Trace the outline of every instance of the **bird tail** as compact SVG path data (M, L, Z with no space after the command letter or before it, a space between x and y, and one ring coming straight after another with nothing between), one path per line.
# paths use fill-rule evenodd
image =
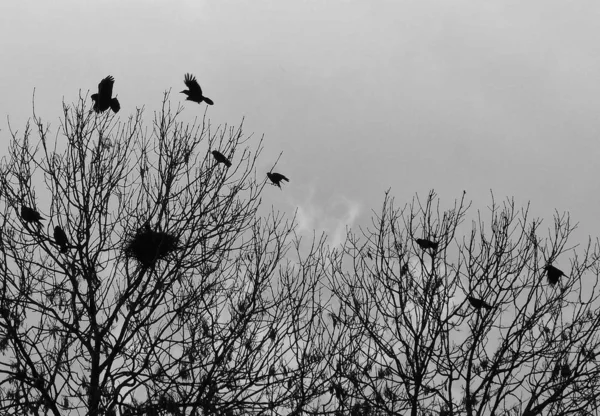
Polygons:
M214 104L213 100L209 99L211 98L205 97L204 96L204 101L209 105L214 105Z
M226 161L224 162L225 164L228 168L232 166L232 162L228 160L224 160Z
M114 113L117 113L120 109L120 104L117 98L116 97L111 99L110 107Z
M65 245L62 245L60 249L60 253L67 253L68 249L69 248Z

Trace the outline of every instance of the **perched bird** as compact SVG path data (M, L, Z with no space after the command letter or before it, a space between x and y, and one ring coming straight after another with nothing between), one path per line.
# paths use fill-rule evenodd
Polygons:
M116 97L114 98L112 97L112 93L114 81L113 77L109 75L100 82L98 86L98 94L92 94L91 98L94 102L93 110L97 113L102 113L110 108L115 114L120 110L120 106L119 102Z
M218 151L214 150L210 153L212 153L217 162L218 163L222 163L226 165L227 167L231 167L232 164L230 160L221 153Z
M561 270L555 267L550 264L548 264L543 268L546 270L547 274L547 278L550 285L555 285L559 280L561 276L567 276Z
M57 225L54 229L54 238L57 245L60 246L60 252L62 253L66 253L68 249L68 240L67 236L65 232L61 227Z
M280 183L282 180L285 181L289 182L289 179L282 174L274 172L273 173L269 172L266 174L273 184L277 186L281 189Z
M29 223L34 222L40 223L43 219L39 213L40 212L38 212L32 208L22 205L20 215L21 213L21 217L24 221Z
M466 297L470 303L474 308L478 310L482 308L489 310L493 309L493 307L483 300L470 296Z
M424 250L430 248L434 250L434 251L437 250L439 243L424 239L415 239L416 243L420 246L420 248Z
M184 82L188 89L180 92L187 95L187 100L199 103L205 102L209 105L213 105L214 103L210 98L203 96L202 90L195 77L190 74L186 74L184 78Z
M561 370L561 375L563 378L567 378L571 376L572 373L570 368L568 364L566 364L566 363L562 365Z

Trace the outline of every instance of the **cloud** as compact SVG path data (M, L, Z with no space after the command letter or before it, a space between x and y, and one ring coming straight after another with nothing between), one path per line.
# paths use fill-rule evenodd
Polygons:
M333 195L327 199L322 201L315 197L317 190L313 187L309 191L305 200L296 204L297 210L298 234L314 233L319 234L323 232L327 234L329 243L333 247L338 246L344 242L347 229L353 226L361 212L361 205L359 202L342 195Z

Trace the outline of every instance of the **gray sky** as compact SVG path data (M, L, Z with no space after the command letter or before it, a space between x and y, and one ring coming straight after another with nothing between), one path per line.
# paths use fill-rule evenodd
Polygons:
M572 2L549 0L511 1L452 0L372 1L309 0L187 1L37 1L3 1L0 5L0 50L2 54L0 141L8 143L6 116L10 116L13 127L21 130L31 113L32 90L36 87L36 111L56 127L62 98L72 103L81 91L94 90L101 78L113 74L124 117L146 104L148 124L166 89L173 88L172 102L182 101L183 76L187 71L196 75L207 96L216 102L207 112L213 124L237 123L245 116L245 132L266 137L262 165L266 172L282 150L284 154L277 169L292 179L282 191L268 187L269 202L288 212L299 206L302 226L335 233L346 223L366 217L372 208L379 212L385 190L390 187L398 205L408 202L417 191L423 198L434 187L447 207L466 190L476 209L484 209L490 202L490 188L498 199L513 195L520 206L531 200L534 213L550 220L554 209L569 210L585 234L600 235L600 221L596 217L600 199L596 180L600 126L600 2L583 0ZM185 115L201 115L205 107L186 103Z

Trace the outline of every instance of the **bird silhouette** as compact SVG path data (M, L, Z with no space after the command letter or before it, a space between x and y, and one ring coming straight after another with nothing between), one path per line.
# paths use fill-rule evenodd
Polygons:
M466 297L470 303L474 308L478 310L482 308L489 310L493 309L493 307L483 300L470 296Z
M227 167L231 167L232 164L230 160L221 153L218 151L214 150L210 153L212 153L217 162L218 163L222 163L226 165Z
M202 90L195 77L190 74L186 74L184 78L184 82L188 89L180 92L187 95L187 100L199 103L205 102L209 105L213 105L214 103L210 98L203 96Z
M273 184L277 186L281 189L281 185L280 184L282 180L285 181L289 182L289 179L282 174L274 172L268 172L267 175Z
M548 264L543 268L546 270L547 274L547 278L550 285L555 285L559 280L561 276L566 276L564 272L550 264Z
M563 378L567 378L571 376L572 373L570 368L568 364L566 364L566 363L562 365L561 370L561 375Z
M100 82L98 86L98 94L92 94L91 98L94 102L93 110L97 113L102 113L110 108L115 114L120 110L120 106L119 102L116 97L112 97L113 86L115 81L113 77L109 75Z
M61 227L57 225L54 229L54 237L56 244L60 246L60 252L62 253L66 253L68 249L68 240L67 236L65 232Z
M21 217L24 221L29 223L34 222L40 223L43 219L39 213L40 212L38 212L32 208L22 205L21 208L21 212L20 210Z
M429 249L437 250L439 243L424 239L415 239L416 242L420 247L422 250Z

